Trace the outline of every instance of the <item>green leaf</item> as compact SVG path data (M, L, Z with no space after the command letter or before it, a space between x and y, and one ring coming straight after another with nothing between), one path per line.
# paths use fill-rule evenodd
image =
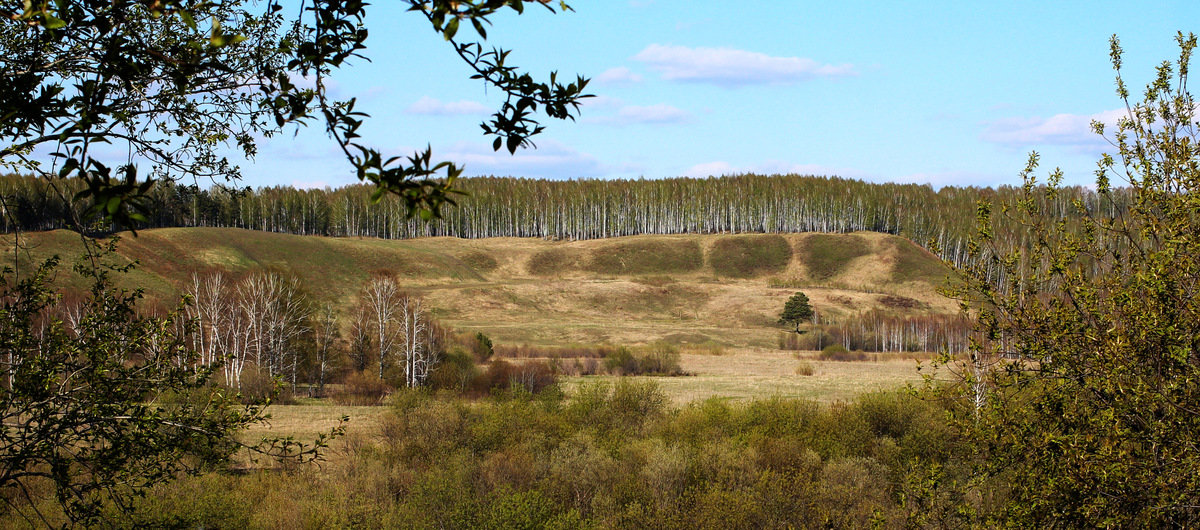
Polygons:
M58 29L62 28L66 26L66 22L63 20L56 17L48 12L44 13L44 27L48 29Z

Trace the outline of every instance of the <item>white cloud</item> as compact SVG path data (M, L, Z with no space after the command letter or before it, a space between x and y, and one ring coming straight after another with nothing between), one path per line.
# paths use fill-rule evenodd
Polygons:
M697 164L684 171L685 176L701 178L705 177L714 176L732 175L736 174L745 173L745 171L740 171L736 169L729 163L722 161L714 161L705 163Z
M641 106L633 105L622 107L614 118L620 123L672 124L686 121L692 116L688 112L673 106L664 104L658 104L647 106Z
M1108 145L1104 139L1092 131L1090 123L1094 120L1104 123L1108 128L1113 127L1119 118L1125 115L1126 110L1111 110L1089 115L1070 114L1064 113L1048 117L1008 118L997 120L989 123L980 137L985 141L1018 148L1025 148L1046 145L1067 146L1089 151L1101 149Z
M294 188L302 190L313 189L324 189L330 186L327 181L323 180L308 181L292 180L291 185Z
M588 122L593 123L621 126L641 124L652 125L669 125L687 122L692 118L692 114L685 110L666 104L644 105L625 105L620 107L615 114L595 116L587 116L583 119Z
M614 97L602 95L597 95L580 101L585 110L590 109L618 108L625 105L624 100Z
M636 55L632 59L645 63L662 74L664 79L692 82L705 82L725 86L739 86L753 84L788 83L805 81L820 77L839 77L856 75L853 66L848 64L838 65L822 64L808 58L771 56L761 53L729 48L691 48L682 46L651 44Z
M444 102L432 97L424 96L406 109L406 112L413 114L436 115L440 116L451 115L469 115L486 114L491 111L488 107L480 103L474 101L464 100L453 102Z
M606 70L593 78L595 82L602 84L617 85L640 83L643 79L642 75L632 72L628 67L616 67Z
M434 149L434 157L443 160L451 160L465 166L465 174L475 176L481 175L512 176L535 178L566 179L604 176L610 171L592 155L580 152L561 143L550 140L537 141L538 149L524 149L511 156L506 150L492 151L490 144L460 142L442 150Z

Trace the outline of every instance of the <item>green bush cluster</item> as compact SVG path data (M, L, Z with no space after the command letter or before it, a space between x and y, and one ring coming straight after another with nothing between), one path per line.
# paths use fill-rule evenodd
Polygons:
M161 487L146 499L133 524L217 527L273 527L306 528L359 526L421 528L778 528L790 527L847 528L957 525L979 502L957 494L969 475L951 455L963 449L945 425L937 405L903 393L869 394L855 403L832 405L781 399L736 403L714 399L674 409L654 384L622 380L614 384L584 384L568 400L551 391L536 396L519 390L476 402L419 391L399 391L376 439L349 439L346 463L319 469L232 477L213 475Z
M831 344L823 348L820 353L820 360L849 362L852 361L863 361L868 359L867 353L860 351L851 351L840 344Z
M609 374L618 375L650 375L667 376L684 375L680 363L680 353L676 346L666 343L654 343L639 353L624 347L620 347L606 353L604 360L604 365Z

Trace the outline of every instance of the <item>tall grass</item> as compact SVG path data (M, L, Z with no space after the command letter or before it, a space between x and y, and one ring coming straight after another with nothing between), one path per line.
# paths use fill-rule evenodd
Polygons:
M557 394L504 393L479 403L412 390L396 394L378 436L350 440L337 465L239 476L214 474L164 485L142 501L138 512L124 520L127 525L260 528L389 527L422 528L848 528L962 525L1002 489L979 483L971 496L964 493L971 476L961 453L966 452L943 424L941 404L898 393L870 394L853 403L829 406L803 401L774 399L740 403L710 400L675 409L654 385L623 380L615 384L585 384L568 400Z

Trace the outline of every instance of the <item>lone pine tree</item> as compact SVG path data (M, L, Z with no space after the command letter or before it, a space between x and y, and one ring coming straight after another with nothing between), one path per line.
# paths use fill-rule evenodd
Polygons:
M779 324L787 324L793 326L796 333L800 333L799 325L808 321L813 317L813 310L806 295L801 292L796 292L787 301L779 319Z

